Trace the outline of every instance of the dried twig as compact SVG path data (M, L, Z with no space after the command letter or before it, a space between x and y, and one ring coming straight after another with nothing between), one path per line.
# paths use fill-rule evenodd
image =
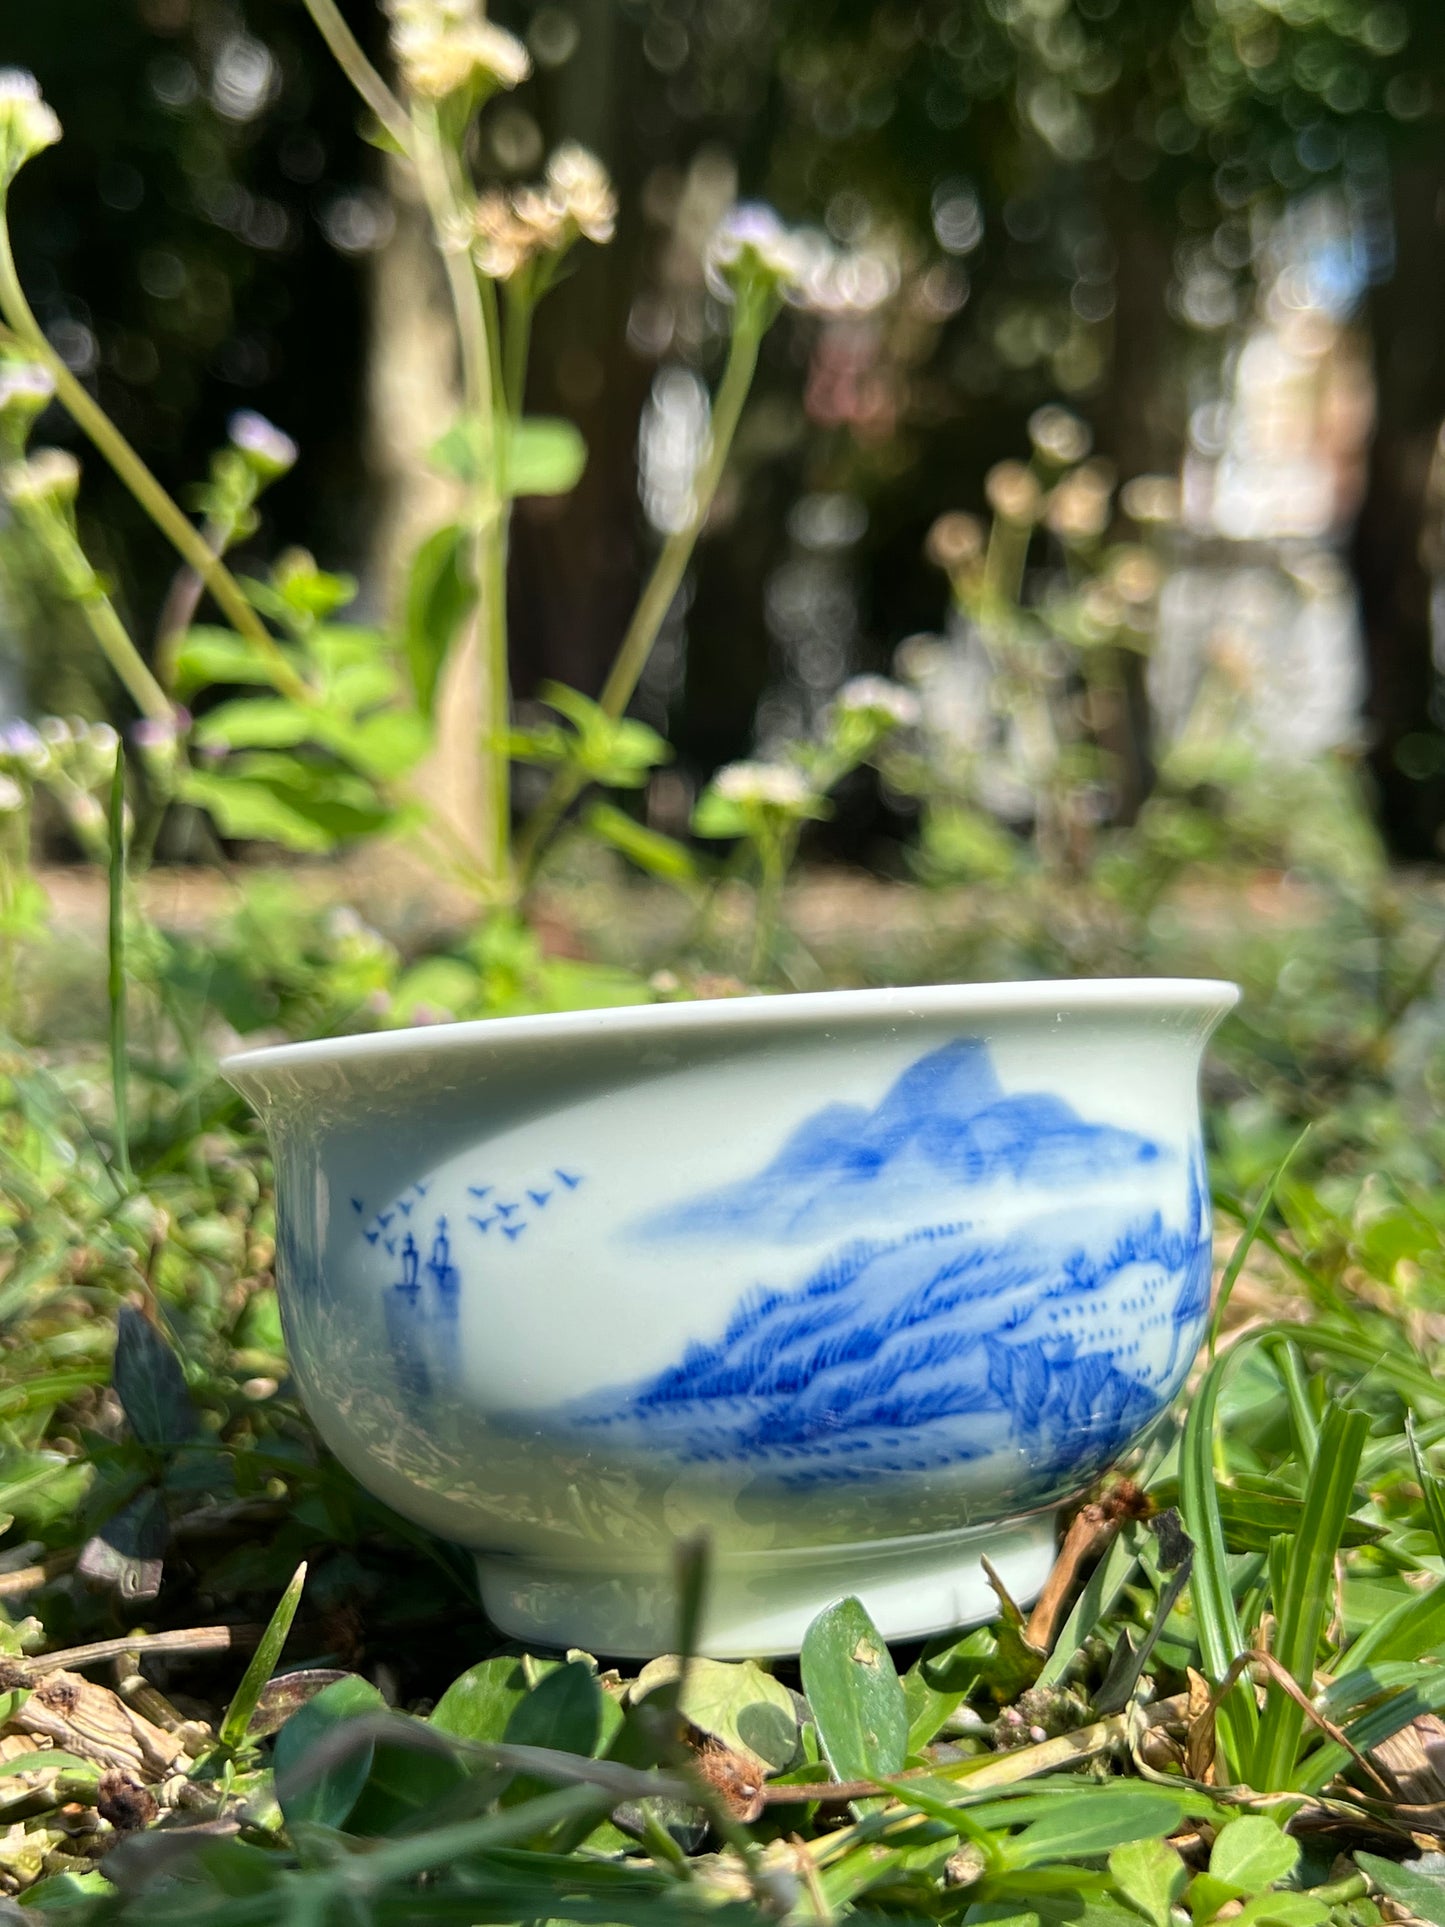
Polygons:
M37 1674L88 1666L126 1655L201 1654L252 1649L259 1641L265 1628L258 1624L177 1629L153 1634L135 1633L51 1653L11 1659L7 1664Z
M1124 1524L1145 1516L1150 1506L1147 1497L1132 1481L1122 1480L1099 1499L1083 1506L1072 1520L1055 1563L1023 1630L1026 1643L1045 1652L1051 1651L1083 1567L1103 1554Z

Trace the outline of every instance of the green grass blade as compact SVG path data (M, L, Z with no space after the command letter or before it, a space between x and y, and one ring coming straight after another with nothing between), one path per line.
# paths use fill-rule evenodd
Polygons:
M275 1669L298 1608L307 1572L307 1565L302 1561L283 1594L223 1718L218 1736L221 1746L234 1752L242 1744L263 1690Z
M1445 1646L1445 1581L1436 1582L1427 1592L1408 1597L1369 1626L1345 1651L1334 1670L1341 1676L1367 1667L1410 1661Z
M1291 1162L1309 1134L1310 1128L1307 1124L1291 1145L1265 1185L1243 1233L1236 1244L1221 1279L1208 1331L1208 1357L1213 1361L1229 1300L1249 1252L1258 1237L1278 1186Z
M1333 1604L1336 1559L1351 1506L1369 1420L1367 1414L1335 1404L1326 1414L1305 1495L1305 1509L1299 1530L1289 1545L1281 1592L1275 1591L1275 1655L1307 1696L1313 1695L1320 1641ZM1277 1791L1292 1786L1305 1716L1302 1707L1271 1683L1254 1754L1250 1784L1260 1791Z
M1256 1339L1251 1334L1211 1364L1201 1380L1187 1414L1180 1449L1180 1507L1184 1525L1195 1548L1191 1590L1205 1672L1216 1685L1246 1648L1233 1597L1214 1472L1214 1441L1218 1400L1225 1373ZM1231 1773L1250 1757L1259 1721L1251 1686L1237 1681L1219 1705L1219 1732Z
M1422 1491L1427 1518L1438 1550L1445 1557L1445 1483L1426 1464L1422 1447L1416 1435L1412 1414L1407 1414L1405 1422L1406 1435L1417 1479Z

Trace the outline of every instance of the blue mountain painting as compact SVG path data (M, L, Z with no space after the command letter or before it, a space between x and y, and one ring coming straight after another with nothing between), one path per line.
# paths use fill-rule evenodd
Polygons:
M648 1218L637 1229L648 1238L727 1233L770 1242L810 1242L947 1190L1003 1183L1061 1187L1151 1164L1162 1156L1159 1145L1133 1132L1083 1120L1065 1100L1050 1093L1004 1094L984 1043L960 1038L924 1056L902 1073L877 1106L830 1104L807 1118L757 1176L696 1197Z
M678 1362L641 1381L569 1402L551 1415L561 1429L613 1449L667 1452L686 1465L742 1468L791 1488L896 1478L1003 1455L999 1476L1019 1503L1041 1503L1094 1478L1161 1408L1187 1370L1208 1305L1212 1257L1203 1154L1192 1151L1180 1221L1089 1189L1089 1181L1162 1161L1162 1147L1130 1132L1084 1121L1064 1100L1047 1094L1005 1096L983 1045L966 1039L929 1054L902 1075L877 1107L833 1105L809 1118L758 1176L669 1209L638 1228L649 1239L723 1233L788 1246L886 1216L895 1222L963 1188L1013 1182L1040 1191L1042 1211L1022 1233L999 1236L957 1220L844 1240L794 1288L757 1290L736 1309L718 1339L690 1344ZM1078 1197L1049 1211L1049 1189L1083 1185Z

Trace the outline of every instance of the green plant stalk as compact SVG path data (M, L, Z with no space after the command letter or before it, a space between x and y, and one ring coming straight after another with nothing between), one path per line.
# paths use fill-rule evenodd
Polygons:
M486 296L465 245L458 246L454 233L466 217L453 157L449 157L435 107L417 107L412 124L412 154L445 270L458 334L465 410L479 430L480 458L467 515L474 578L477 586L481 668L479 744L484 790L481 874L488 890L503 896L510 865L510 761L507 751L509 659L506 620L506 518L502 471L501 398L494 377L498 348L493 327L489 329Z
M72 373L44 335L23 291L14 260L5 203L0 197L0 310L23 345L45 365L55 381L57 398L173 547L198 573L235 629L267 656L279 688L295 699L307 700L305 687L244 595L239 584L102 409Z
M740 301L724 372L715 399L708 449L694 481L692 513L684 527L666 537L598 698L600 708L615 719L623 714L647 663L711 509L756 370L759 350L770 316L761 301ZM556 772L547 791L517 840L517 865L522 884L530 884L540 858L586 779L565 766Z
M68 515L53 505L17 506L17 511L53 566L61 591L79 607L103 654L142 714L154 720L174 721L175 712L168 696L144 661L84 553Z
M115 1158L121 1183L127 1192L135 1187L129 1149L125 952L125 767L123 747L118 745L110 792L108 888L108 978L109 1036L114 1117Z
M410 153L412 127L405 110L365 54L333 0L303 0L307 11L337 63L393 142L404 153Z

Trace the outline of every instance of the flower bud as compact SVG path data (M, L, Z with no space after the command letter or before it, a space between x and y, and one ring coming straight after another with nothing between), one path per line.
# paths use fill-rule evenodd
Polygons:
M482 97L500 88L512 89L528 77L532 64L522 41L484 17L466 0L393 0L392 50L406 84L413 92L434 100L445 100L465 90Z
M38 451L24 460L7 465L0 473L0 489L11 504L19 509L52 507L69 508L78 496L81 476L80 463L69 451L47 448Z
M1027 427L1030 439L1039 456L1055 467L1068 467L1083 460L1088 454L1092 443L1092 435L1088 425L1070 411L1056 404L1050 404L1039 408L1030 416Z
M921 707L916 694L881 676L863 675L850 679L839 691L835 701L839 710L863 716L887 728L916 726L921 716Z
M1027 466L1015 460L1005 460L994 465L985 478L985 495L995 514L1003 521L1022 526L1030 525L1037 521L1042 507L1042 492L1037 478Z
M708 244L703 264L710 290L722 300L733 301L739 293L753 288L783 298L804 279L807 263L796 236L786 228L775 211L764 203L739 203L722 218Z
M792 766L751 761L740 761L725 766L714 774L712 786L716 793L728 801L743 805L758 805L788 810L799 810L811 801L811 789L802 772Z
M23 442L33 422L54 397L55 381L50 369L41 364L13 356L0 358L0 425L9 431L17 442Z
M939 516L930 527L925 542L925 554L930 562L949 573L955 573L979 561L984 553L985 537L983 528L977 517L963 511L952 511Z
M59 119L44 100L38 83L32 74L17 68L0 69L0 193L6 189L29 160L61 139L62 131Z
M616 196L606 170L596 156L578 143L568 142L557 149L548 162L546 172L546 193L564 219L577 234L597 244L606 244L613 239L617 214Z
M295 442L256 411L242 408L231 415L227 427L228 438L233 448L239 452L261 482L268 483L285 475L295 465L299 452Z

